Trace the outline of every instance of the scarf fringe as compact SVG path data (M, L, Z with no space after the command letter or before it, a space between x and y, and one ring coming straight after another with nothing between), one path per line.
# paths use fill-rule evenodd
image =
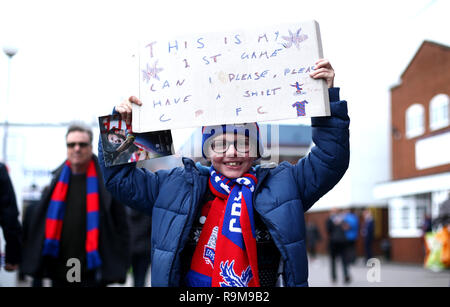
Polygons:
M87 266L88 270L94 269L100 267L102 263L101 258L97 250L90 252L88 252L86 256L87 258Z
M59 254L59 240L45 239L43 250L43 255L48 255L56 258Z

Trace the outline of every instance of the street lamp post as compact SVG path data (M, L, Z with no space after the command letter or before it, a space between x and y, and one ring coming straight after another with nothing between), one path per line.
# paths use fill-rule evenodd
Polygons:
M10 91L11 75L11 65L12 57L18 52L17 48L11 47L5 47L4 46L3 51L8 57L8 77L7 84L6 97L6 101L4 109L5 115L4 129L3 142L2 153L3 159L6 164L7 161L7 150L8 128L7 109L9 102Z

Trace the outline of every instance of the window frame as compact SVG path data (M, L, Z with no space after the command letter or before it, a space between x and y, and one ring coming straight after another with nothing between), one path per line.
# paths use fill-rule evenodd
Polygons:
M406 138L410 139L425 134L425 109L423 105L419 103L414 103L408 107L405 113L405 134Z
M429 213L431 209L431 193L425 193L423 194L419 194L399 197L390 200L389 209L389 229L390 237L396 238L415 237L420 237L422 234L422 227L425 216L425 214Z
M449 96L445 94L441 93L436 95L430 100L429 107L430 130L432 131L447 127L449 124L450 119L449 110Z

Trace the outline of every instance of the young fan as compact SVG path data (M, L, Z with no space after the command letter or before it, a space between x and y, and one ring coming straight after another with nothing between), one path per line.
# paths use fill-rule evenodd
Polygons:
M203 128L203 154L213 164L209 168L183 157L183 167L153 173L145 169L136 168L135 164L102 168L107 189L123 203L152 215L152 286L275 286L277 281L281 277L285 286L307 286L308 268L305 241L305 226L304 213L320 198L335 186L347 169L349 161L349 121L346 101L339 101L339 88L333 88L334 71L328 60L320 59L310 77L325 79L328 84L332 116L312 118L313 141L315 145L309 154L294 165L284 162L273 168L253 167L253 162L259 158L262 152L262 146L259 140L259 129L256 123L240 125L226 125ZM131 97L114 108L127 120L131 120L132 104L143 104L135 97ZM103 159L102 149L99 145L99 158Z

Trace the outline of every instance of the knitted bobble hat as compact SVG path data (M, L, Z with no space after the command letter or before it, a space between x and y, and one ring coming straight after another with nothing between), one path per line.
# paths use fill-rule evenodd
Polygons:
M228 133L228 134L241 135L247 136L251 142L256 142L256 148L257 150L256 155L256 159L260 159L263 153L263 148L262 143L260 139L260 132L258 124L255 122L251 123L239 124L234 124L211 126L206 126L202 127L202 154L205 159L207 158L207 152L211 142L214 138L220 135Z

